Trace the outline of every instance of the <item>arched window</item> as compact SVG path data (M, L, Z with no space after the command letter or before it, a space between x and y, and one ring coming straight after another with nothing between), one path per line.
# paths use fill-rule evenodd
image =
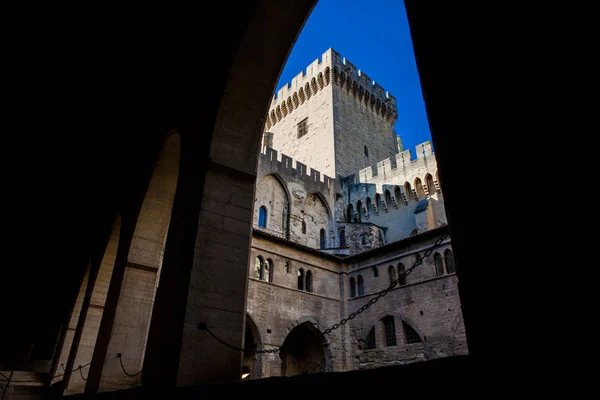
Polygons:
M325 249L326 247L326 234L325 229L322 228L320 231L320 247L321 249Z
M439 253L435 253L434 256L434 265L435 263L436 276L440 276L444 274L444 270L443 261L441 256Z
M389 190L385 190L385 200L388 207L389 207L393 204L390 192Z
M358 221L355 222L360 222L362 221L362 217L364 213L364 212L362 209L362 202L359 200L357 203L357 211Z
M301 267L298 271L298 284L297 288L300 290L304 290L305 278L304 271Z
M267 226L267 210L265 206L261 206L259 210L259 219L258 221L259 227L266 228Z
M426 197L425 192L422 183L420 179L421 178L416 178L414 183L415 185L415 190L417 194L418 199L421 200Z
M396 344L396 340L395 325L394 318L391 316L385 316L382 321L384 326L386 345L387 346L395 346Z
M349 222L353 222L353 216L354 212L352 204L349 204L347 208L347 213L346 217L347 217L346 221Z
M397 186L395 186L394 189L394 195L396 199L397 204L399 205L404 202L400 188ZM408 201L408 196L407 199Z
M340 247L346 247L346 238L345 231L346 230L342 229L339 231Z
M302 233L305 234L306 234L306 222L304 221L302 221Z
M425 178L426 185L428 190L429 194L432 195L435 193L436 193L436 189L433 178L431 174L427 174Z
M306 291L311 292L313 292L312 271L308 271L306 272L305 281L305 285Z
M376 343L374 327L369 331L369 333L366 338L365 349L367 350L376 348Z
M267 259L264 263L264 269L263 278L261 278L265 281L272 282L273 280L273 265L271 260Z
M416 331L410 325L403 321L402 322L403 328L405 336L405 342L408 344L416 343L420 343L422 341L420 337Z
M356 295L356 282L354 278L352 278L354 277L350 278L350 297L355 297Z
M370 213L372 210L372 205L371 198L369 197L366 198L366 203L367 213Z
M378 277L378 271L377 267L373 266L375 267L372 267L373 273L373 277L376 278Z
M382 206L381 201L381 197L379 193L376 193L375 198L375 209L377 209L381 207Z
M254 277L254 278L258 279L262 279L262 263L263 265L262 259L259 255L255 260Z
M360 296L364 295L364 283L363 278L360 274L357 279L357 282L358 296Z
M446 269L447 273L456 273L455 266L452 250L446 250L444 254Z
M404 276L405 271L405 267L403 263L399 263L398 266L398 276L400 277L399 284L400 285L405 285L406 283L406 279Z
M393 265L390 265L388 269L390 281L390 284L397 280L396 270Z
M284 272L286 273L290 273L290 266L289 262L285 262L284 267Z
M406 182L404 185L404 192L406 199L406 201L410 203L414 198L414 197L412 193L412 189L410 183Z

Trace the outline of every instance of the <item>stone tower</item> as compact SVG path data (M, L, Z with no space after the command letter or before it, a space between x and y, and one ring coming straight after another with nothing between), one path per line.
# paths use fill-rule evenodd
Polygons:
M397 118L396 99L364 73L334 50L330 48L285 86L278 90L271 103L265 124L265 131L262 145L273 148L302 163L333 177L344 177L394 155L399 152L398 141L393 126Z

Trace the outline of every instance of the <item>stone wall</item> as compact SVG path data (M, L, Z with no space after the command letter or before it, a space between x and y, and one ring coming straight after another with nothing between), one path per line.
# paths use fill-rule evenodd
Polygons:
M282 346L290 332L299 325L309 322L320 333L357 310L375 295L388 288L404 271L408 271L423 254L448 228L438 228L416 237L348 257L339 257L303 247L275 236L271 237L256 230L252 240L252 261L257 257L270 260L273 270L272 282L253 278L253 261L250 266L250 279L248 289L247 312L259 332L257 343L265 349ZM327 336L326 357L333 371L368 368L462 354L466 354L467 349L456 274L445 269L441 272L436 271L433 255L438 254L442 257L452 246L447 238L432 254L406 276L402 284L393 288L377 302L356 317ZM261 377L276 376L282 372L282 360L277 354L264 354L260 356ZM385 346L384 317L393 317L395 324L396 345ZM313 274L313 292L298 289L298 273L300 269ZM351 296L349 280L353 277L356 282L360 274L364 285L364 294ZM365 349L366 337L374 327L376 346L372 349ZM417 334L419 342L408 343L408 332L411 328Z
M437 277L432 255L407 276L404 284L391 289L382 299L367 309L350 322L349 346L353 354L352 367L358 369L376 367L467 353L456 275L446 271ZM373 257L366 253L348 259L348 279L362 275L365 287L365 295L348 299L348 313L354 312L367 302L377 293L388 288L402 268L407 271L415 262L418 254L423 254L424 250L435 242L438 236L431 236L427 241L411 240L411 244L397 248L392 252L381 252ZM387 347L383 320L386 316L394 319L396 344ZM366 349L367 336L374 327L376 347L372 349ZM419 336L419 343L407 343L407 332L411 327ZM446 249L451 249L449 239L436 252L442 255ZM394 270L391 277L390 267Z
M331 49L323 53L321 59L317 59L293 79L290 83L279 89L271 102L265 128L271 134L263 138L263 144L272 142L272 147L307 165L309 165L330 176L335 177L333 125L332 91L331 82ZM300 138L298 132L298 124L306 119L307 133Z
M265 237L259 233L255 233L252 240L251 254L253 259L259 256L272 260L274 270L272 283L255 279L251 273L248 288L247 311L260 332L263 348L280 347L292 329L302 323L310 323L321 332L340 320L339 268L336 259L326 254L310 253L294 245L288 245L279 241ZM341 347L340 332L335 332L326 338L329 344L325 350L325 355L332 371L342 371L341 360L335 357ZM281 374L281 359L278 354L263 354L262 359L262 377L277 376ZM305 275L309 270L312 274L313 292L298 289L298 273L301 268ZM289 272L284 271L286 261L289 266Z
M393 129L397 113L395 99L378 84L371 80L364 72L357 69L354 65L337 53L333 53L334 86L332 84L335 148L335 154L336 176L348 176L380 160L391 157L398 153L398 143L396 134Z

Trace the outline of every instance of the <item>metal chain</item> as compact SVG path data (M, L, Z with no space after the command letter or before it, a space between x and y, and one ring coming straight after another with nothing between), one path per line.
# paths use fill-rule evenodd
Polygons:
M280 351L280 348L267 349L259 350L247 350L243 348L232 345L224 341L218 337L209 330L207 326L201 324L200 329L204 330L215 339L222 344L234 350L249 353L256 353L254 354L263 353L275 353Z
M28 380L16 381L12 380L9 382L14 383L31 383L38 382L40 381L36 379L34 380ZM74 372L78 370L81 371L81 369L87 366L91 365L91 362L84 365L81 365L77 368L72 370L72 372ZM50 380L60 377L66 374L66 370L65 373L63 373L53 376ZM6 379L7 379L5 375L1 373L0 374ZM64 367L63 365L63 369L64 371Z
M323 334L328 334L339 327L344 325L349 321L353 319L378 301L382 297L384 296L400 282L404 280L416 267L422 264L424 259L430 256L437 247L441 246L442 242L448 237L448 232L439 237L433 245L424 252L423 257L417 252L417 259L414 264L403 273L384 290L378 293L377 296L372 299L347 317L323 331ZM200 324L199 328L206 331L211 336L222 344L234 350L244 352L257 354L262 353L275 353L280 351L281 347L265 350L247 350L243 348L232 345L224 341L212 333L205 324Z
M84 367L80 366L79 365L79 370L81 377L84 381L87 381L87 379L83 376L82 369Z
M132 374L128 373L125 369L122 361L122 357L118 356L120 363L122 369L125 374L130 377L134 377L142 373L143 371L143 369L138 372L134 374Z

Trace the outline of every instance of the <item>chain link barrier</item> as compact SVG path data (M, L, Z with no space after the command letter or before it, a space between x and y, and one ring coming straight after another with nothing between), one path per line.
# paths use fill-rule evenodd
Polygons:
M35 383L40 381L39 379L35 379L33 380L24 380L18 381L14 380L10 380L10 383ZM72 373L78 370L81 372L82 369L87 366L91 365L91 362L84 365L81 365L71 371ZM66 371L62 373L54 376L49 380L51 381L66 374ZM9 378L5 376L1 371L0 374L5 380L9 381ZM64 364L60 364L64 371ZM84 380L88 380L86 379L84 378ZM83 379L83 374L82 377Z
M385 296L388 292L394 288L410 274L414 269L422 264L424 259L430 256L436 248L440 247L442 243L449 235L447 232L441 235L431 247L424 251L423 255L417 252L417 259L413 265L406 270L384 290L380 292L357 310L346 317L339 322L324 330L323 335L328 334L337 329L356 317L377 302L381 298ZM269 353L275 353L280 351L280 347L271 349L249 350L229 344L221 339L211 332L205 324L200 324L199 329L206 331L209 335L222 344L234 350L243 352L256 354Z

